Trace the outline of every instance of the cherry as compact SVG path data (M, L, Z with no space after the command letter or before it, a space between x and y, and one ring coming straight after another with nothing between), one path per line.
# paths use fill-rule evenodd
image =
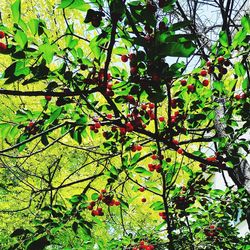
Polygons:
M107 114L106 118L107 116L107 119L112 119L113 115L111 114Z
M133 145L131 148L132 153L133 152L137 152L135 151L137 150L136 145Z
M167 163L171 162L171 158L166 158L166 162L169 162Z
M135 102L135 100L133 96L132 95L128 95L127 97L126 95L126 100L132 104L136 103Z
M150 109L154 109L155 107L154 103L149 103L149 107Z
M128 56L126 55L122 55L121 58L122 63L123 62L127 62L128 60Z
M138 73L137 67L135 66L134 66L130 68L130 73L133 75Z
M35 124L35 123L31 121L30 123L29 121L28 127L30 127L30 128L34 126Z
M242 93L240 97L242 99L246 99L247 97L248 96L244 93Z
M162 115L160 118L159 116L159 121L162 122L164 122L165 119Z
M185 79L183 79L180 81L182 86L186 86L187 82Z
M50 96L45 96L45 98L48 102L51 101L52 97Z
M223 58L222 56L217 59L217 60L219 64L225 63L223 62L225 61L224 56Z
M5 37L5 33L2 31L0 31L0 39L1 39Z
M142 146L141 145L137 145L136 148L137 151L141 151L142 150Z
M100 122L95 122L95 125L94 125L96 129L99 129L101 126Z
M241 98L240 94L236 94L235 97L236 100L240 100Z
M202 81L203 86L208 86L209 84L209 80L205 79L204 81L203 79L203 83Z
M205 159L209 162L215 162L217 160L216 156L212 156L214 157L209 157Z
M139 190L140 192L144 192L145 190L145 188L144 187L140 187Z
M172 143L176 145L180 144L179 143L178 141L174 139L173 141L172 139Z
M125 135L126 133L126 129L123 127L121 127L119 128L120 132L121 135Z
M212 65L211 61L207 61L206 64L207 67L210 67Z
M96 203L94 202L96 201L91 201L90 204L93 208L94 207Z
M201 70L200 75L204 77L207 75L207 71L205 70Z
M146 203L146 198L145 197L140 200L144 203L145 201Z
M7 48L7 47L4 43L0 43L0 52L4 52Z
M84 64L81 64L80 67L81 70L85 70L88 69L88 66Z
M145 104L141 104L141 108L144 110L148 109L147 108L147 105Z
M182 148L178 148L177 153L180 154L184 154L184 152Z
M120 205L120 201L115 201L115 206L119 206Z
M158 158L158 156L154 154L150 157L154 160L157 160Z
M195 86L192 84L191 84L187 86L189 92L193 93L195 90Z
M133 124L132 126L131 122L127 122L126 125L126 131L128 132L132 132L134 129Z
M214 72L215 69L213 65L211 65L208 69L208 73L210 74Z

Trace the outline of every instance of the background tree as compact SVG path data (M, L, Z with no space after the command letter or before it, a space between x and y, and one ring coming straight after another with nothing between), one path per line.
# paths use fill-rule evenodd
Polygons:
M3 249L143 249L248 249L249 237L240 237L232 221L249 219L248 202L249 198L247 163L245 157L249 151L249 139L245 136L249 130L249 40L250 20L243 10L248 1L184 1L180 3L176 1L93 1L63 0L59 2L26 2L21 6L21 0L16 0L11 6L11 13L6 9L7 3L2 3L3 7L1 30L2 76L0 93L2 106L0 130L1 142L1 214L4 222L13 228L3 228L1 244ZM226 190L213 189L211 180L215 173L221 173L227 186ZM210 23L208 17L199 18L198 13L206 9L219 12L216 23ZM227 172L236 185L228 185Z

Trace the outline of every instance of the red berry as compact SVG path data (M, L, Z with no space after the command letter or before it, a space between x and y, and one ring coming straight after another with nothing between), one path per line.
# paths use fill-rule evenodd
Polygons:
M207 67L210 67L212 65L211 61L207 61L206 64Z
M128 56L126 55L122 55L121 58L122 63L123 62L127 62L128 60Z
M149 107L150 109L154 109L155 107L154 103L149 103Z
M121 135L125 135L126 133L126 129L123 127L121 127L119 128Z
M173 141L172 139L172 143L176 145L178 145L179 142L178 141L174 139Z
M210 225L209 228L211 229L215 229L215 225Z
M94 208L90 205L88 206L87 207L88 210L92 210Z
M157 160L158 158L158 156L154 154L155 155L153 155L150 157L154 160Z
M127 95L129 96L126 96L127 101L133 104L135 103L135 100L133 96L131 95Z
M242 99L246 99L247 97L248 96L244 93L242 93L240 98Z
M136 55L133 53L132 52L129 56L129 58L131 61L136 59Z
M95 125L94 125L96 129L99 129L101 126L100 122L96 122Z
M107 119L112 119L113 115L111 114L107 114L106 118L107 116Z
M184 152L182 148L178 148L177 153L179 154L183 154Z
M6 50L7 48L7 47L4 43L0 43L0 52L2 52Z
M201 70L200 75L204 77L207 75L207 71L205 70Z
M52 97L50 96L45 96L45 98L48 102L51 101Z
M96 203L94 202L96 201L91 201L90 204L93 208L94 207Z
M131 67L130 69L130 73L133 74L137 74L138 70L137 72L137 67L133 66L135 67Z
M241 98L240 94L236 94L235 97L236 100L240 100Z
M0 31L0 39L1 39L5 37L5 33L2 31Z
M217 156L212 156L214 157L209 157L205 159L209 162L215 162L217 160L216 157Z
M141 151L142 150L142 146L141 145L137 145L136 148L137 151Z
M204 81L203 79L203 83L202 81L203 86L208 86L209 84L209 80L205 79Z
M133 152L137 152L135 151L137 150L136 145L133 145L131 148L132 153Z
M115 201L115 206L119 206L120 205L120 201Z
M147 108L147 105L145 104L141 104L141 108L144 110L148 109Z
M218 64L219 62L220 64L224 62L225 58L224 60L224 57L220 57L216 60L218 60Z
M188 90L188 91L193 92L195 91L195 86L191 84L187 86Z
M172 108L176 108L177 106L177 101L174 99L172 99L171 102L171 106Z
M101 192L102 193L106 193L106 189L102 189Z
M117 127L116 126L112 126L111 130L112 132L116 132L117 131Z
M27 126L32 127L36 124L35 123L31 121L30 123L29 121L29 125Z
M182 86L186 86L187 82L185 79L183 79L180 81Z
M144 192L145 190L145 188L144 187L140 187L139 190L140 192Z
M160 118L159 116L159 121L162 122L166 119L165 118L161 116Z
M141 200L142 202L146 202L146 198L142 198Z
M132 132L134 129L133 124L132 126L131 122L127 122L126 125L126 131L128 132Z
M169 162L167 163L171 162L171 158L166 158L166 162Z

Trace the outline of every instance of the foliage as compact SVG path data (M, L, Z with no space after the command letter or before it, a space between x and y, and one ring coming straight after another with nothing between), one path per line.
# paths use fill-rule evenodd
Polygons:
M11 6L12 21L6 24L3 18L0 28L4 33L0 45L1 58L3 62L0 89L2 108L0 127L1 147L0 155L1 165L0 197L1 205L1 217L11 226L10 231L4 228L0 245L2 249L208 249L249 249L249 236L240 237L236 223L249 218L248 210L249 194L236 175L239 164L249 152L249 140L243 136L249 130L249 50L250 18L246 15L241 20L241 27L231 39L225 30L221 31L208 54L199 58L199 66L191 68L183 61L196 55L200 51L199 34L191 33L189 20L174 22L167 18L178 7L178 1L160 1L156 4L152 1L90 1L66 0L48 5L48 10L54 13L54 17L38 17L33 13L25 15L21 0L16 0ZM213 188L213 177L215 173L228 173L235 183L222 190ZM217 116L222 104L226 111L222 117ZM217 124L223 124L219 132Z

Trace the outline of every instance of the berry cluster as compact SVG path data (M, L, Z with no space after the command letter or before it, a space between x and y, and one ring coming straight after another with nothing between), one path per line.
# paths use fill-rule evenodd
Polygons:
M212 226L211 224L208 228L204 229L205 235L206 235L208 239L213 239L214 237L219 235L220 231L222 231L222 228L221 227L217 227L217 226L212 224Z
M147 244L147 242L141 241L140 241L139 245L133 247L132 250L144 250L142 249L147 250L153 250L156 248L151 244Z
M108 194L106 190L104 189L102 189L97 202L93 201L91 201L89 205L88 204L87 209L93 211L91 212L92 216L102 216L104 215L103 211L101 207L96 207L98 208L94 209L95 206L99 204L100 206L100 202L102 202L109 206L118 206L120 205L120 201L115 200L112 195Z

